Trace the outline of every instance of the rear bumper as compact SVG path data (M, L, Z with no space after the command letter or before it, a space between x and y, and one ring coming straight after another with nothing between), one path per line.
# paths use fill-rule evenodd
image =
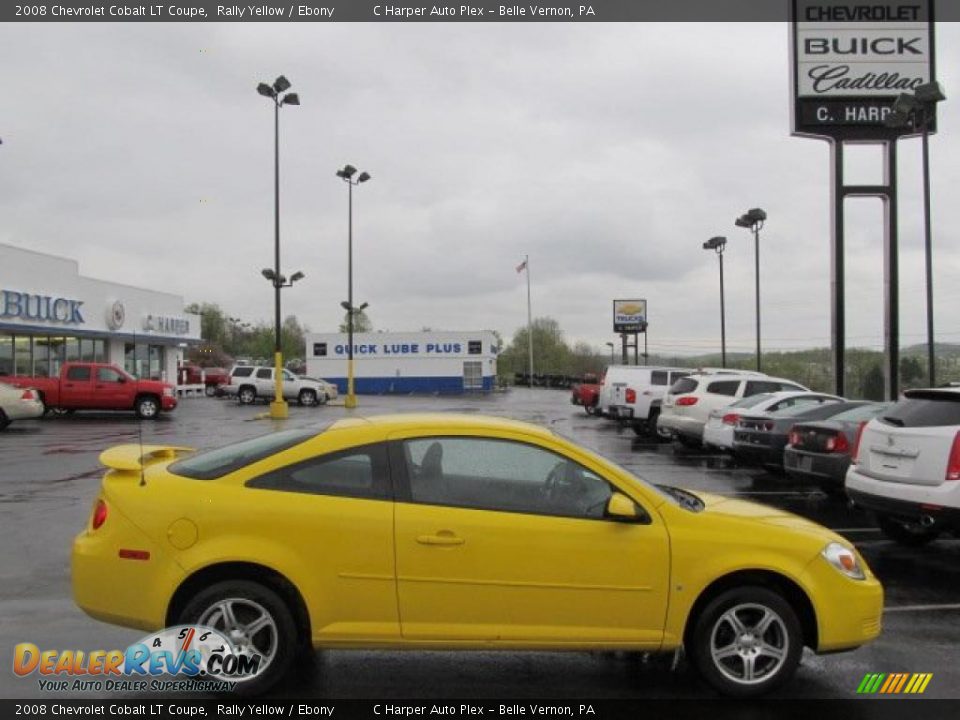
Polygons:
M665 433L673 435L680 435L702 441L704 429L704 422L696 418L687 417L673 414L663 414L662 411L657 420L657 428L661 433Z
M931 528L951 529L955 530L960 529L960 508L949 507L930 503L924 503L887 497L853 489L848 486L846 491L849 498L854 504L878 515L888 516L918 522L925 517L932 519Z
M782 465L784 450L786 446L785 438L781 440L771 438L767 439L772 444L759 444L752 442L734 439L733 450L736 457L745 461L765 464Z

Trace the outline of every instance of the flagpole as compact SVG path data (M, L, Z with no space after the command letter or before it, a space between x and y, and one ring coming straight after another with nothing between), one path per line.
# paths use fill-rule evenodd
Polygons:
M526 272L527 286L528 314L528 339L529 367L530 389L534 387L533 345L532 321L531 302L530 279L529 256L526 254L524 263Z

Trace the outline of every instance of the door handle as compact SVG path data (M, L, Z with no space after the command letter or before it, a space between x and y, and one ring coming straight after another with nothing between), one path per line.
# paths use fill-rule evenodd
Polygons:
M436 545L445 546L460 545L464 544L465 540L448 531L442 531L434 535L421 535L416 538L417 543L427 545Z

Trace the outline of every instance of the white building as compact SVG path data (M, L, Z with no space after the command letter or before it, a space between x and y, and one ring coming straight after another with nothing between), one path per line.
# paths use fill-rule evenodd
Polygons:
M499 349L495 335L489 331L465 332L428 332L406 333L379 332L354 334L354 364L355 392L363 394L407 393L438 393L489 392L495 388L497 371L496 360ZM345 394L347 387L348 341L346 333L308 334L306 341L307 376L322 378L337 385L340 392Z
M61 365L68 361L89 361L113 363L140 377L176 382L177 365L188 342L200 340L200 316L184 312L183 297L80 276L77 261L0 244L0 375L54 376L58 374Z

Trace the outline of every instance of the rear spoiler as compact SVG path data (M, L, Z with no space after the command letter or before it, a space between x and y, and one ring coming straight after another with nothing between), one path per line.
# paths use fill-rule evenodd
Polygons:
M124 471L140 471L152 462L176 458L180 455L195 451L194 448L152 445L126 444L109 448L100 454L99 460L102 465L112 469Z

